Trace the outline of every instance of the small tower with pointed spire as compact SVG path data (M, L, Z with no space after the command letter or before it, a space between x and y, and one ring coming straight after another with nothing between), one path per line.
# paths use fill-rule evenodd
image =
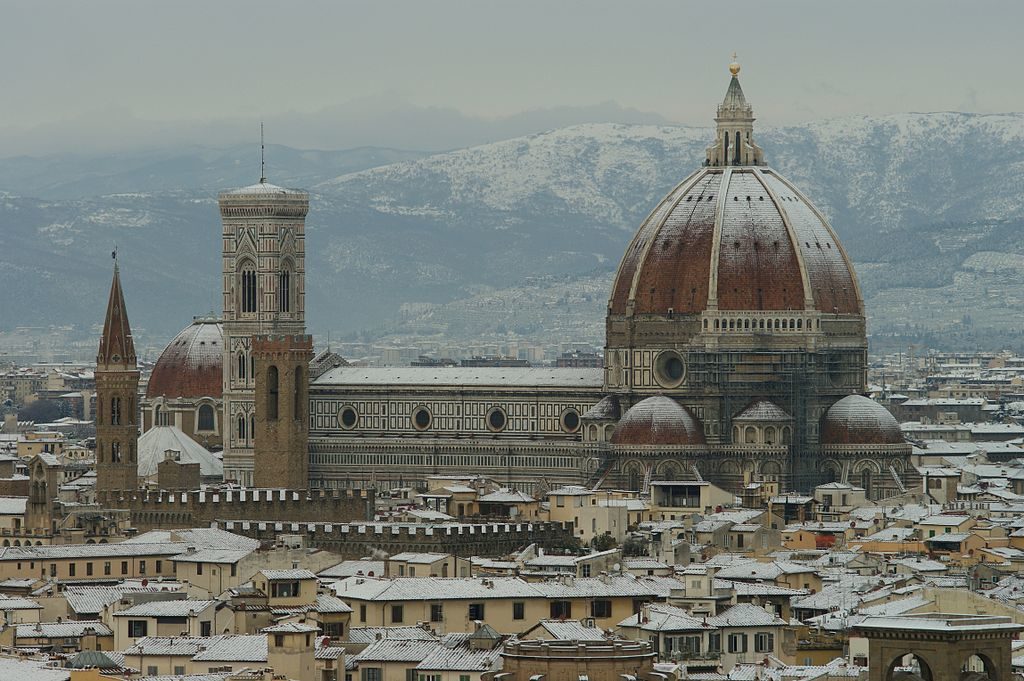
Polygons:
M746 100L738 79L740 68L734 52L732 62L729 66L731 80L722 104L718 107L715 119L716 123L716 141L706 149L706 165L718 167L725 166L756 166L765 165L763 150L753 141L753 126L754 118L752 108Z
M96 448L97 494L102 499L115 493L133 491L138 488L137 465L137 448L138 428L136 415L140 373L137 367L136 354L120 281L118 264L115 250L113 276L103 330L100 341L95 375L96 387Z

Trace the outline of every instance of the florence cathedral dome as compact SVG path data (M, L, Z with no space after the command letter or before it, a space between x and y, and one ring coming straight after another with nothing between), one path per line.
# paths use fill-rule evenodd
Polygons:
M762 151L752 140L753 115L740 87L735 63L731 82L716 117L718 129L715 143L708 148L705 165L681 182L660 202L638 229L616 273L609 303L610 316L697 315L710 309L724 311L814 311L827 314L863 315L863 305L852 265L825 217L793 184L765 165Z

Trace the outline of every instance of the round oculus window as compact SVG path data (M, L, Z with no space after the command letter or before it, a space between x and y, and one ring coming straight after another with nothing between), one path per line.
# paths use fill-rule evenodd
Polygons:
M425 430L430 427L432 420L432 415L428 408L421 406L414 409L412 416L412 422L414 427L418 430Z
M494 407L487 414L486 419L487 427L494 432L499 432L504 430L507 425L507 417L503 409L499 407Z
M658 382L662 387L673 388L682 384L686 376L686 368L685 361L679 353L673 350L668 350L660 353L657 357L655 363L655 376Z
M357 425L358 417L356 410L350 406L346 406L340 410L338 418L343 428L350 429Z
M573 408L569 408L562 412L561 419L561 426L564 431L568 433L574 433L578 431L580 427L580 417L578 411Z

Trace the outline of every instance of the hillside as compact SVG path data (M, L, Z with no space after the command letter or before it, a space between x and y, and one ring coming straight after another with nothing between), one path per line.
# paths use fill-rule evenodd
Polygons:
M314 196L308 224L309 324L313 332L391 334L442 333L456 335L524 333L532 336L600 340L605 287L633 230L657 201L702 160L709 129L591 124L564 128L536 135L394 163L388 154L362 153L358 172L338 172L330 152L282 152L273 181L310 187ZM939 113L849 118L764 130L757 135L771 165L797 183L830 218L858 267L874 332L880 335L916 325L945 339L979 337L1013 344L1021 326L1014 320L1024 309L1024 237L1024 116ZM202 175L209 184L198 190L183 186L189 164L176 164L163 183L158 163L133 182L130 167L118 172L114 163L103 176L122 193L46 200L16 196L11 184L0 184L0 225L6 244L0 251L0 285L5 291L0 327L46 323L56 317L86 328L99 318L109 277L109 249L118 242L133 321L154 334L171 334L191 317L218 305L219 239L215 191L244 181L215 164ZM60 187L85 187L70 175L61 179ZM0 183L11 174L0 167Z

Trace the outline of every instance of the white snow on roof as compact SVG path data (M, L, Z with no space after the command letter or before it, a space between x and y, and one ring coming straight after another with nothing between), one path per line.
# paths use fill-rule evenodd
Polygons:
M224 635L203 639L207 642L206 649L198 653L193 657L193 661L242 662L267 662L267 636L263 634L254 635Z
M634 614L618 623L617 627L637 627L646 631L701 631L714 628L700 619L692 616L681 608L665 604L651 604L639 613Z
M213 600L170 600L168 601L154 601L141 603L130 608L113 613L115 617L186 617L192 615L197 615L218 602Z
M748 603L740 603L719 614L706 619L707 624L716 627L742 627L772 625L785 625L786 621L762 608Z
M0 497L0 515L24 515L26 509L27 497Z
M497 367L391 367L335 367L317 379L314 383L320 385L388 386L397 385L538 387L542 386L575 388L582 387L601 388L603 381L603 369L587 368Z
M86 629L92 629L100 636L109 636L114 633L107 625L100 621L80 621L69 620L60 622L16 624L16 637L24 639L39 638L63 638L80 637Z
M223 477L223 464L213 453L207 450L175 426L156 426L145 432L138 440L138 476L149 477L156 475L158 464L164 460L166 451L171 450L178 452L181 463L199 463L201 477Z
M0 657L0 678L7 679L16 679L20 681L67 681L70 677L70 669L60 669L48 666L51 663L47 661Z

